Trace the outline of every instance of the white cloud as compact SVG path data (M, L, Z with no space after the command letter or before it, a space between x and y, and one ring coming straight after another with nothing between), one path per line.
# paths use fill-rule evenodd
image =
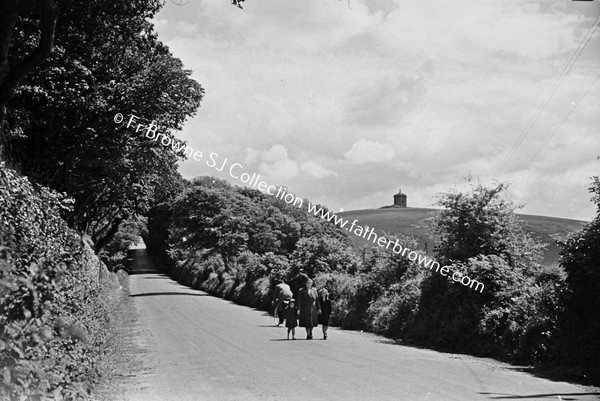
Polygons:
M289 158L287 150L283 145L273 145L269 150L260 152L259 159L260 160L259 171L264 175L271 178L282 179L288 180L297 177L299 173L299 168L297 162Z
M352 145L351 149L346 152L344 156L349 162L359 164L371 162L385 162L393 159L395 155L395 151L391 145L374 141L370 141L365 139L361 139Z
M320 164L314 161L303 162L300 166L297 161L290 158L286 147L280 144L276 144L271 146L268 150L261 151L250 148L246 148L244 160L247 165L259 164L258 168L260 173L272 179L291 179L298 178L300 172L313 179L320 179L337 176L336 172L325 168Z
M301 170L305 173L314 178L319 179L329 177L334 177L338 175L336 172L325 168L318 163L311 161L301 164Z

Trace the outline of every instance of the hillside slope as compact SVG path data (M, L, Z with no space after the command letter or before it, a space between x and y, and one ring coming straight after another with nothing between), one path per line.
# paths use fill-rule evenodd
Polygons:
M368 209L342 212L337 214L350 221L357 219L362 226L374 227L378 235L391 234L402 234L415 237L419 243L419 248L431 252L436 242L419 224L422 220L435 216L436 209L422 208L382 208L380 209ZM548 264L558 261L560 249L551 238L552 235L563 235L581 228L585 222L583 221L551 217L530 215L518 215L526 224L526 228L535 237L549 245L544 257L544 263ZM374 246L372 242L352 234L350 238L357 247Z

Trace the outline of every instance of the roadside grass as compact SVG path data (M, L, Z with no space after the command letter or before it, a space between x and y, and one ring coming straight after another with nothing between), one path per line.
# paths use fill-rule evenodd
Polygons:
M133 335L132 328L139 319L132 300L129 296L129 276L122 270L118 274L118 282L122 290L118 297L112 305L111 312L112 319L111 336L106 343L105 354L99 366L101 379L94 389L92 399L98 401L113 401L126 399L126 380L137 372L141 364L139 355L142 351L132 339Z

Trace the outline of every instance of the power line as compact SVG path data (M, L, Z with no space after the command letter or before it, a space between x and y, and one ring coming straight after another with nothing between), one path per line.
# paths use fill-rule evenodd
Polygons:
M499 173L505 168L509 161L516 152L532 129L535 123L545 110L551 99L558 89L560 85L571 71L575 63L578 59L596 31L600 25L600 15L598 15L582 39L578 47L573 54L557 78L550 91L534 115L504 158L497 168L496 172Z
M600 15L598 15L582 39L578 47L569 60L561 72L547 96L545 100L534 115L511 149L500 164L498 172L502 170L506 166L508 162L516 152L531 130L537 120L545 110L551 99L558 89L560 85L564 80L566 76L572 69L575 63L591 39L593 35L598 28L598 23L600 20Z
M525 168L526 170L530 164L534 161L539 154L550 141L559 130L564 124L576 108L587 95L595 84L600 80L600 73L596 78L591 84L585 92L573 106L569 112L564 118L561 122L536 153L530 160Z

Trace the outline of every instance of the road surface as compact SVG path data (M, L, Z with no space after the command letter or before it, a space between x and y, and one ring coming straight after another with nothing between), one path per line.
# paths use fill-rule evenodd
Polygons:
M263 312L240 306L181 285L153 270L145 250L139 249L135 258L134 273L130 277L131 298L137 311L138 319L132 332L133 340L141 350L141 366L122 383L118 399L131 401L176 400L467 400L598 400L600 393L572 384L551 381L520 372L514 367L494 361L396 345L381 337L370 334L330 329L328 340L322 340L320 326L315 332L314 340L305 340L305 329L297 328L297 341L286 340L286 328L275 327L273 318Z

